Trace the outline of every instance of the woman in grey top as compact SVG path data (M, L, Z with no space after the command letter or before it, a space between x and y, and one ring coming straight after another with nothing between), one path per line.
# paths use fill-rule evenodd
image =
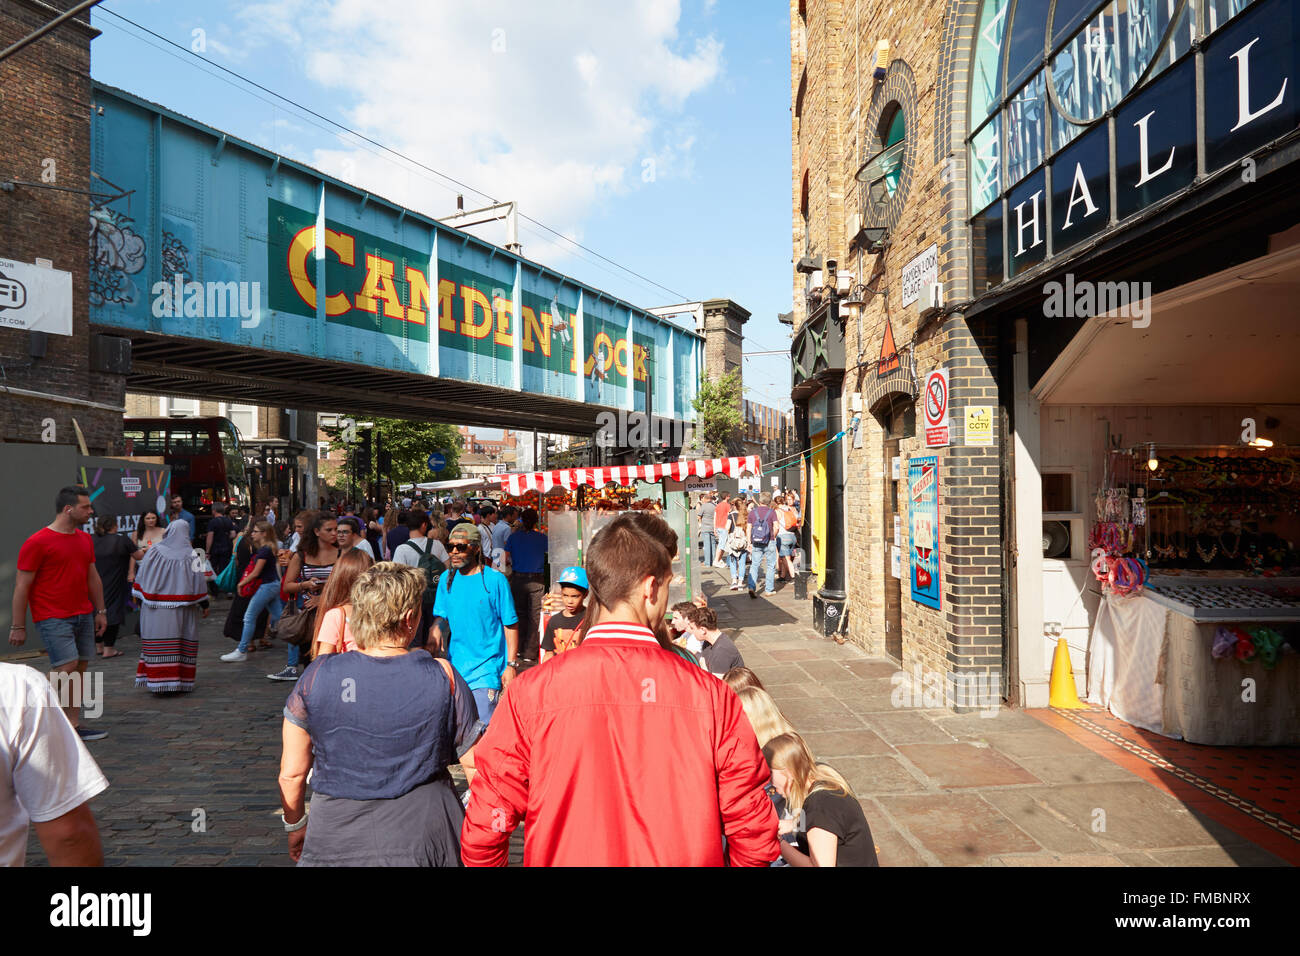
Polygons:
M419 623L426 580L422 571L385 561L362 573L352 590L350 625L358 650L325 656L312 663L292 690L284 710L282 766L279 780L291 858L304 866L460 866L459 837L464 814L447 769L452 762L470 763L468 753L483 731L471 690L451 665L409 645ZM313 767L311 812L305 808L306 777Z

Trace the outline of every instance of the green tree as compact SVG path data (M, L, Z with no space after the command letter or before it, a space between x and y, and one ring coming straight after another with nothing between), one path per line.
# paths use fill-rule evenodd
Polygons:
M701 384L693 404L697 417L695 432L692 447L718 457L727 455L731 445L739 440L743 423L741 399L743 386L740 371L736 370L717 380L705 379Z
M375 418L354 414L340 414L339 420L373 421L370 468L366 474L357 474L357 483L363 486L378 479L378 449L392 455L391 477L395 484L460 478L458 462L461 445L460 435L454 425L398 419ZM342 426L324 428L333 449L344 448L348 451L345 474L351 474L364 429L357 427L357 440L351 443L343 442ZM428 456L436 450L446 457L446 467L435 475L427 467Z

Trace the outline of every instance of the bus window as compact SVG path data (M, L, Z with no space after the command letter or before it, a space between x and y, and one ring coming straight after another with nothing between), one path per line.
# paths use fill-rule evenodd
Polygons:
M170 429L167 436L168 444L168 455L202 455L210 453L209 439L205 431L196 430L191 427L184 427Z
M159 429L125 428L123 434L127 455L133 457L163 457L166 452L166 439L165 432Z

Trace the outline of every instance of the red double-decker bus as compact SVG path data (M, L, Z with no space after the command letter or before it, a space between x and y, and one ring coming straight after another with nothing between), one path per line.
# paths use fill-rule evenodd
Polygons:
M125 418L123 432L127 455L131 457L159 459L171 467L171 485L173 492L181 495L186 509L195 515L199 536L205 532L214 501L249 506L249 489L238 429L225 417L177 418Z

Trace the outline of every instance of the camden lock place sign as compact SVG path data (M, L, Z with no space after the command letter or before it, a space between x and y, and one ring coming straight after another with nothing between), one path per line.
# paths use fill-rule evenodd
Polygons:
M1049 65L971 138L973 208L981 208L1005 186L1003 203L994 202L972 219L979 288L992 287L1138 213L1193 183L1198 173L1198 151L1203 143L1206 175L1237 164L1243 181L1253 182L1254 166L1248 154L1295 129L1300 116L1300 0L1261 0L1255 3L1186 3L1184 16L1172 23L1147 0L1131 0L1126 17L1144 29L1164 28L1148 46L1164 51L1145 60L1133 57L1123 33L1117 38L1104 12L1089 21L1049 59ZM1075 124L1058 114L1057 103L1073 104ZM1046 83L1053 83L1052 110L1045 109L1042 95ZM1198 49L1188 42L1193 22L1202 41ZM997 150L999 123L1006 140L1006 151ZM1203 60L1204 84L1197 84L1197 60ZM1040 97L1032 110L1021 101ZM1138 86L1142 75L1154 77Z

